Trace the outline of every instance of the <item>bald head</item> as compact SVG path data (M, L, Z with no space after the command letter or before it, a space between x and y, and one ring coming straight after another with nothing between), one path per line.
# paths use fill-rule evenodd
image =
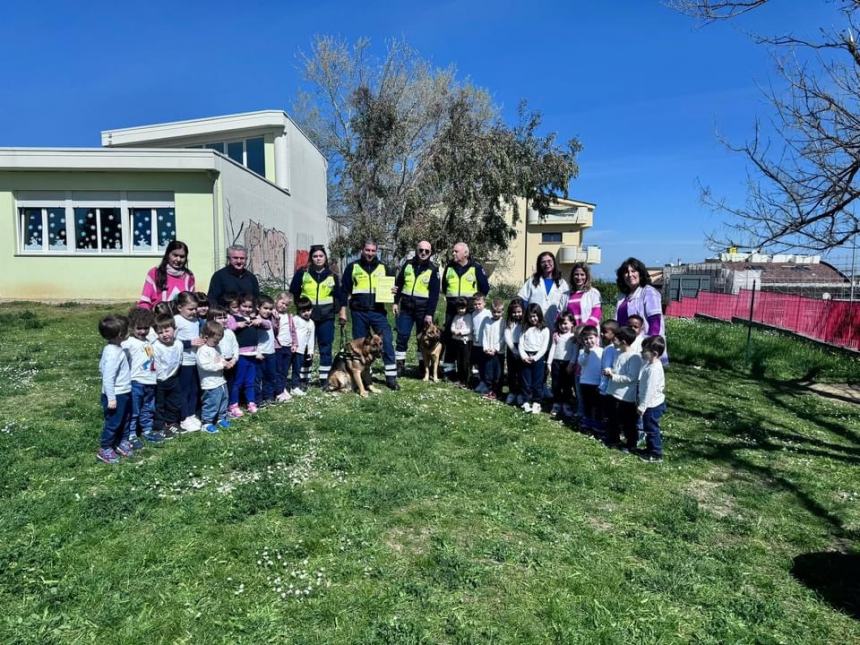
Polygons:
M416 255L422 262L429 260L430 256L432 253L432 247L429 241L425 240L421 240L416 246Z

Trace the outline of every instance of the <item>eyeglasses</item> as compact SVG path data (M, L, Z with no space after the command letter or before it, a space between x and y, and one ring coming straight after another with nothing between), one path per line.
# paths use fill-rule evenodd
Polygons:
M418 254L430 254L431 252L431 250L430 249L418 248L417 251Z

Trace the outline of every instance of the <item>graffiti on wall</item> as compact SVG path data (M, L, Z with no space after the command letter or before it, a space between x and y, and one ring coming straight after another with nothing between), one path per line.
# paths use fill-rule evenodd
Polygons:
M264 228L263 225L253 220L248 220L244 229L243 244L248 250L248 267L260 280L276 280L283 279L286 275L285 259L290 257L289 244L286 234L280 230L272 228Z

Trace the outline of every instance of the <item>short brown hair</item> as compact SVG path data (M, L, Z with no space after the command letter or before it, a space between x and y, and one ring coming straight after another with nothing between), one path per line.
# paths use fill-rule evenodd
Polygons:
M167 328L177 328L173 317L167 316L158 316L155 320L153 327L157 333Z

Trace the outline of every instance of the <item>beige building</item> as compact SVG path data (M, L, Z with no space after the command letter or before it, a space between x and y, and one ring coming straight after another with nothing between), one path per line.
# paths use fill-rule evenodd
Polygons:
M536 257L542 252L549 251L553 253L561 267L562 275L568 280L571 266L579 261L598 265L601 261L601 251L598 246L584 246L584 231L592 226L596 204L570 199L560 199L551 208L551 212L542 217L535 209L525 209L525 199L518 199L518 205L521 216L514 226L517 232L509 247L507 254L500 259L490 277L492 284L520 284L534 273ZM513 208L508 208L507 221L511 224L513 217Z

